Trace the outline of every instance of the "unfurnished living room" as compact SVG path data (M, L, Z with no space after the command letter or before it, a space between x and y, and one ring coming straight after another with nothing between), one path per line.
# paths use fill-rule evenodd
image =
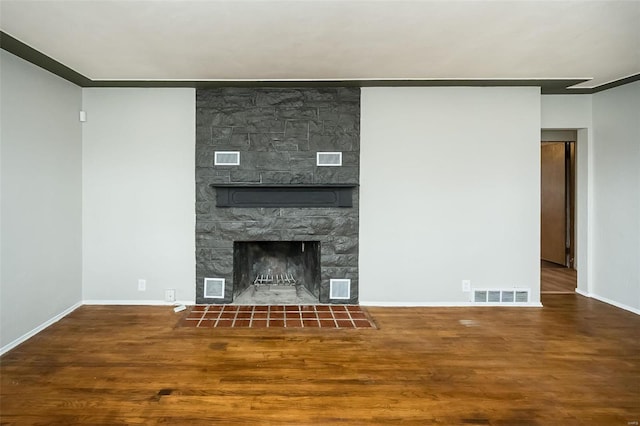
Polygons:
M130 1L0 0L0 425L197 425L224 424L323 425L638 425L640 421L640 1L166 0Z

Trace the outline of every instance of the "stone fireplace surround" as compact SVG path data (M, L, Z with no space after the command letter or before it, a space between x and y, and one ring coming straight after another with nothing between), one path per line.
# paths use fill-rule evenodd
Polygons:
M232 303L239 283L234 282L239 274L234 272L234 243L254 241L318 241L320 251L320 281L317 286L318 303L358 304L358 214L360 90L356 88L330 88L237 88L197 89L196 94L196 300L197 304ZM216 200L216 187L231 186L258 188L262 186L300 186L321 188L325 186L351 186L351 207L218 207ZM351 279L350 299L329 299L329 279ZM204 278L225 278L224 299L204 298ZM316 167L316 152L342 152L342 167ZM240 166L214 165L214 151L240 151Z

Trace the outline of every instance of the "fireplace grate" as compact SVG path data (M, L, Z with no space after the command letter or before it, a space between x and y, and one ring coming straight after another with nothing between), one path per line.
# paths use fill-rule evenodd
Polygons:
M259 274L254 281L254 285L295 285L296 281L293 274L277 274L273 275L265 274Z

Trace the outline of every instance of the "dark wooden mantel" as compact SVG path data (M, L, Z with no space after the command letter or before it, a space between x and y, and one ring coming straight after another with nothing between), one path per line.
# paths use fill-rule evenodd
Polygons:
M216 190L216 207L242 207L246 208L291 207L305 208L322 207L340 207L349 208L353 206L352 195L353 188L358 186L354 184L296 184L292 185L272 184L211 184Z

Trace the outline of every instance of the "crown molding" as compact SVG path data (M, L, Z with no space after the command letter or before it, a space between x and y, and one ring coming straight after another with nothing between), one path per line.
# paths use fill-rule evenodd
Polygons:
M88 87L92 82L92 80L44 54L5 33L0 31L0 48L19 57L24 60L42 68L70 82L82 87Z

